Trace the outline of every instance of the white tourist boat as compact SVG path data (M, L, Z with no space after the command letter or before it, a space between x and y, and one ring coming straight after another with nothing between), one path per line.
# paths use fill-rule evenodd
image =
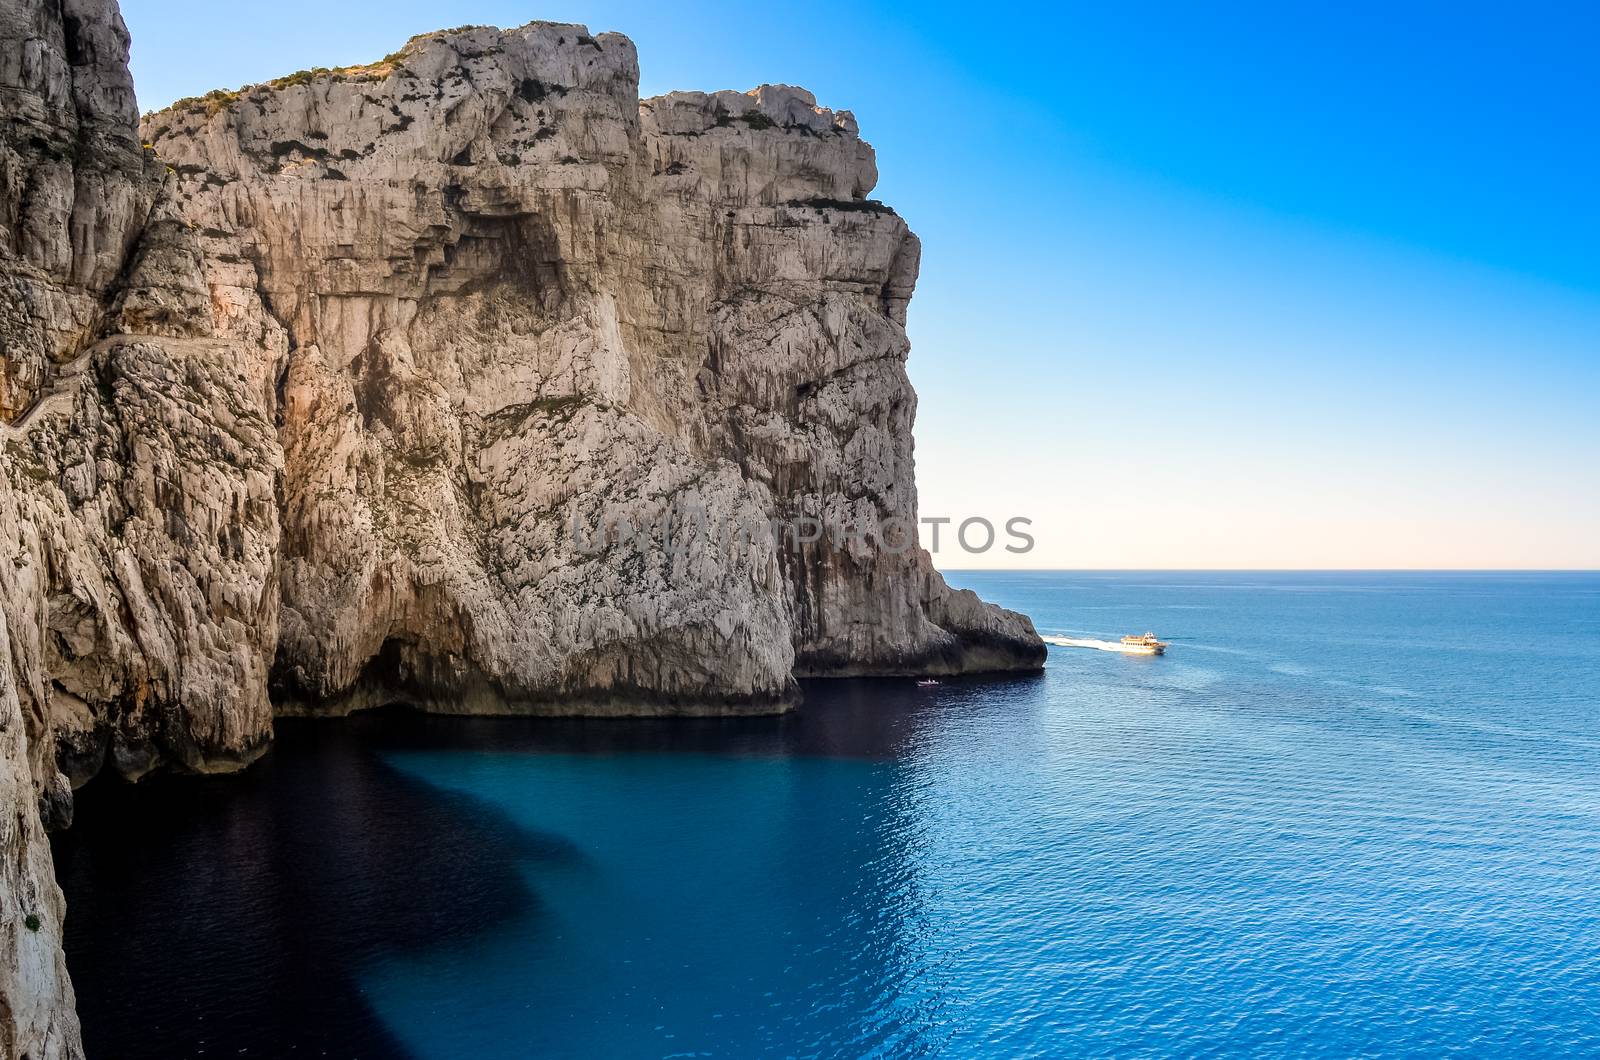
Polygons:
M1151 632L1146 632L1143 636L1133 635L1122 636L1121 641L1124 652L1132 654L1142 654L1159 655L1163 654L1169 645L1161 641Z

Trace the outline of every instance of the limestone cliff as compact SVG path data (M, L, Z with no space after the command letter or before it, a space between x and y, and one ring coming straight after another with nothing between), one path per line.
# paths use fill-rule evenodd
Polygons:
M768 85L751 93L680 93L639 103L636 53L626 37L538 22L510 32L478 27L423 37L374 66L318 72L180 104L144 119L142 133L172 170L173 211L197 233L221 329L246 342L283 325L289 349L239 365L277 417L284 454L282 621L275 674L281 704L314 711L402 698L444 710L613 711L741 710L786 700L795 674L950 672L1038 665L1041 657L1027 621L949 593L920 550L903 553L851 542L761 542L732 560L707 539L673 554L635 539L584 550L571 528L704 517L713 523L813 517L827 525L916 519L910 431L915 401L905 373L905 312L917 271L918 243L898 215L867 199L877 173L851 115L825 110L801 90Z
M948 589L920 548L889 547L916 527L905 313L918 270L918 241L894 211L870 199L876 162L853 119L788 86L639 100L636 54L627 38L549 23L425 35L373 66L311 73L188 101L137 122L123 25L113 0L0 0L0 796L10 808L0 835L0 1055L75 1056L77 1026L58 944L62 911L42 831L70 819L70 787L107 768L133 779L160 765L195 772L239 767L268 746L273 710L334 713L397 700L440 711L670 713L778 710L794 702L795 677L1037 669L1044 651L1027 619ZM774 525L827 527L822 534L742 532ZM616 529L674 526L673 543Z

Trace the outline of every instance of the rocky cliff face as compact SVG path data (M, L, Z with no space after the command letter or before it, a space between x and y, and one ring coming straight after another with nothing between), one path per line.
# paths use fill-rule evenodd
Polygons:
M125 30L112 0L2 0L0 29L0 786L11 823L0 829L0 1055L73 1055L78 1034L58 945L61 901L50 875L42 825L70 818L70 787L107 768L134 778L161 764L191 771L238 768L267 747L273 710L334 713L397 700L441 711L669 713L777 710L793 702L795 676L969 672L1039 667L1044 652L1028 620L948 589L914 541L916 512L904 322L918 267L918 243L899 216L871 199L875 162L852 117L789 87L638 99L635 49L625 37L554 24L430 34L371 67L312 72L181 103L136 125Z
M221 327L246 342L282 326L288 343L239 366L276 415L284 454L282 622L275 674L280 703L314 711L405 697L444 710L748 710L788 698L794 674L952 672L1039 664L1027 621L950 594L921 553L848 542L757 541L732 558L710 535L671 551L639 538L585 549L573 528L812 519L831 527L916 519L904 319L919 260L917 240L893 211L866 200L877 173L851 115L824 110L804 91L770 85L750 93L680 93L639 103L635 51L626 37L542 22L507 32L480 27L420 38L382 63L213 95L146 117L141 132L174 172L172 210L197 233Z

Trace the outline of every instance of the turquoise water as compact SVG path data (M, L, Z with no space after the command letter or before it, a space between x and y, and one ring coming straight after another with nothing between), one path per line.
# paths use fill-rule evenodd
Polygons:
M363 978L381 1019L419 1056L613 1055L800 1055L1282 1053L1585 1053L1600 1049L1600 732L1600 579L1575 577L1007 575L956 579L1034 616L1041 630L1102 636L1155 628L1176 646L1161 660L1057 648L1038 682L947 685L902 714L884 754L794 754L744 747L721 753L399 752L386 759L405 774L497 807L547 848L521 866L538 905L481 945L383 961Z
M1162 659L1056 647L1043 676L917 688L908 680L812 684L802 712L784 719L638 722L375 718L285 727L267 768L217 785L199 807L189 786L150 787L160 812L88 797L56 854L69 899L68 950L92 1055L275 1055L324 1047L330 1055L442 1057L605 1056L1581 1056L1600 1049L1600 575L1009 574L953 575L952 580L1033 615L1041 632L1104 638L1152 629L1174 644ZM163 1027L164 1051L150 1053L149 1020Z

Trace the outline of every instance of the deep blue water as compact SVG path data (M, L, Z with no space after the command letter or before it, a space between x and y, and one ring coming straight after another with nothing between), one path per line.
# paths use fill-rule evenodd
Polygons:
M279 749L244 777L91 787L81 796L78 826L57 840L58 871L69 896L68 948L91 1056L290 1055L457 1057L569 1056L1376 1055L1556 1056L1600 1053L1600 579L1600 575L971 573L950 579L1033 616L1041 632L1110 637L1151 628L1174 643L1162 659L1055 648L1043 676L918 688L905 680L812 684L801 712L782 719L653 722L432 719L384 713L335 723L281 723Z

